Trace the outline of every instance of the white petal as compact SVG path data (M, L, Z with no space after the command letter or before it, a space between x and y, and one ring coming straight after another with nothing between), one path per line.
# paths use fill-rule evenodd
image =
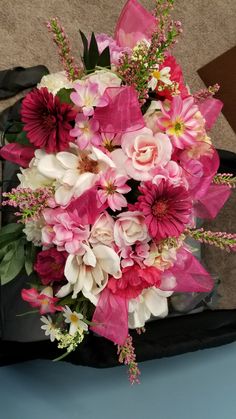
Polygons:
M82 246L86 251L83 257L83 262L87 265L94 267L96 266L96 258L91 248L88 246L84 244Z
M89 156L92 158L92 159L101 161L106 164L106 165L114 168L115 166L114 162L104 153L99 149L95 147L92 147L92 150L93 154Z
M57 203L58 204L62 206L66 206L74 195L74 189L72 188L67 187L63 185L56 190L55 195L55 200Z
M99 264L103 270L109 274L114 276L116 278L120 278L121 274L120 267L120 259L116 252L111 248L107 246L103 245L98 245L93 248L93 251L97 259Z
M63 298L71 293L72 289L72 285L69 283L65 284L67 285L62 286L58 292L56 293L56 297L61 298Z
M79 174L78 170L70 169L66 171L62 179L61 178L61 182L66 184L70 186L71 186L75 185L78 179Z
M71 323L70 325L69 334L73 336L76 332L78 328L78 324L76 323Z
M150 90L155 90L155 89L157 85L157 79L155 77L151 77L153 78L148 82L148 88L152 89Z
M41 174L51 179L61 179L64 174L64 169L54 154L48 154L43 157L43 158L39 160L38 165L38 169Z
M71 255L68 256L66 261L64 273L66 278L71 284L75 284L78 278L79 274L79 265L78 265L76 256L71 254Z
M146 291L144 295L145 303L147 307L154 316L163 317L167 316L168 312L168 309L167 298L161 296L156 292L154 288L151 288Z
M87 173L80 174L76 183L74 187L74 194L77 198L78 197L83 194L86 190L90 189L94 184L96 180L97 177L96 174L91 173L89 172L85 172Z
M76 169L78 166L78 160L79 162L78 156L68 152L58 152L56 158L57 156L58 161L67 169Z

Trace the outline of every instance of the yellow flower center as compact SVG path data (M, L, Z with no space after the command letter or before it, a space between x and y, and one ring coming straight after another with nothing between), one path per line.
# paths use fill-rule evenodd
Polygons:
M156 70L155 70L152 75L154 75L152 76L158 80L160 80L161 76L161 75L160 71Z
M71 324L72 323L77 323L78 319L78 318L75 314L71 314L70 317Z

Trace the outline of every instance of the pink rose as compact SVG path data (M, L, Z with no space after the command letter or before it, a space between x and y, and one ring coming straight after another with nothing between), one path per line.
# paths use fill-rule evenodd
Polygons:
M147 180L151 180L153 176L153 171L156 167L161 166L163 167L171 160L172 146L168 136L162 133L158 133L154 135L150 129L145 127L137 131L124 134L121 140L122 150L128 158L125 164L126 170L129 176L130 176L136 180L146 181Z
M91 234L89 240L90 243L95 244L101 244L101 243L105 245L110 246L114 243L114 236L113 232L114 228L114 221L112 217L106 212L103 212L96 221L91 230Z
M114 239L116 244L121 248L135 244L137 242L142 242L148 239L148 233L147 228L145 222L145 218L140 211L128 211L118 215L117 219L114 226Z

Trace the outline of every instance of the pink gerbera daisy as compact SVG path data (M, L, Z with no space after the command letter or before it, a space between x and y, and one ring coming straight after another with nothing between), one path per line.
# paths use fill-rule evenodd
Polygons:
M36 147L41 149L44 148L46 152L51 153L66 150L69 146L69 142L73 140L69 133L72 127L70 122L74 121L76 114L70 105L65 103L61 103L58 97L49 92L47 88L42 88L40 89L35 89L28 93L22 102L21 113L21 118L25 125L23 129L27 132L27 136L30 142Z
M145 220L150 236L158 240L164 239L170 237L178 237L184 230L187 224L189 223L192 211L192 201L186 189L182 186L178 186L170 185L167 180L162 180L157 186L150 181L145 182L142 187L139 187L141 194L138 198L138 202L136 204L136 209L142 211L145 216Z

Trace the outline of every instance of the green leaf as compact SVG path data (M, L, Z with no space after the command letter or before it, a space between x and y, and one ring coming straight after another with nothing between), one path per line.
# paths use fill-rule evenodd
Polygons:
M72 102L70 98L70 94L75 90L73 89L69 89L63 88L61 89L57 92L56 96L59 97L61 103L64 103L71 104Z
M88 61L88 41L85 35L82 31L79 31L80 33L83 44L84 49L83 56L83 61L86 69L87 69Z
M19 237L23 236L23 232L22 231L24 227L22 224L18 223L10 223L5 226L1 228L0 233L0 247L3 247L8 243L14 242L14 240L19 238Z
M30 143L27 137L27 133L25 131L21 131L17 136L15 142L17 142L19 144L26 145L30 145Z
M28 276L33 272L33 267L36 255L36 248L33 244L32 242L27 242L25 250L25 269Z
M99 52L97 42L93 31L92 33L89 48L89 64L87 68L88 70L92 70L95 69L96 66L99 58Z
M99 57L97 64L98 66L103 67L109 68L111 67L110 56L110 50L108 45L102 52L100 56Z
M0 277L1 285L5 285L6 284L12 280L19 274L22 269L24 265L24 246L25 240L21 239L11 243L7 252L1 262L0 267Z

